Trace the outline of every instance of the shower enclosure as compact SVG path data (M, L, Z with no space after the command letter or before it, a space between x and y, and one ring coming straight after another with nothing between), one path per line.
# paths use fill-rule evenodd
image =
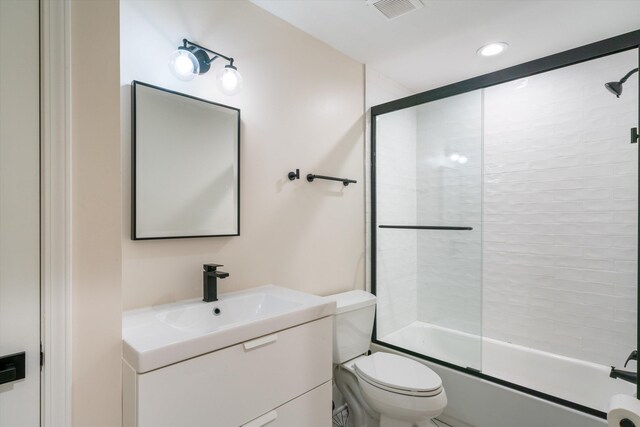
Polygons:
M630 143L631 128L637 128L639 120L639 94L637 73L623 82L624 91L618 98L604 87L639 66L640 31L388 103L372 107L372 227L371 231L372 291L379 297L374 342L598 416L604 416L612 394L635 392L635 385L609 377L611 366L622 367L628 355L637 348L638 188L638 144ZM634 361L627 369L635 371Z

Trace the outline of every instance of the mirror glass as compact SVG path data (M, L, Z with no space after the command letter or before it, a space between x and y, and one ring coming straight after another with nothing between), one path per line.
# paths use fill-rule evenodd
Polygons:
M134 80L132 89L132 240L149 239L239 235L239 160L240 110L139 82Z

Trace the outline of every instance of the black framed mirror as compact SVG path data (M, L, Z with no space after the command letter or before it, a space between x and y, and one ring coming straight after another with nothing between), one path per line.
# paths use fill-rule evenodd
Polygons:
M132 81L132 225L131 236L132 240L227 236L236 236L240 234L239 216L240 210L240 110L235 108L137 81Z

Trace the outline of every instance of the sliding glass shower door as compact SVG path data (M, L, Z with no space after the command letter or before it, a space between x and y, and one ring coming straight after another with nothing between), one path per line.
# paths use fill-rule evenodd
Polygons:
M482 262L481 258L482 208L482 91L475 91L377 116L375 138L376 162L375 243L376 293L378 297L377 339L382 342L465 368L481 370L482 352Z
M376 342L593 415L604 417L612 394L632 394L636 388L619 371L638 369L634 354L638 347L638 146L637 131L640 109L640 87L637 73L640 51L628 46L640 37L640 32L631 41L624 37L571 51L555 58L556 66L548 58L380 105L372 108L372 289L378 298Z

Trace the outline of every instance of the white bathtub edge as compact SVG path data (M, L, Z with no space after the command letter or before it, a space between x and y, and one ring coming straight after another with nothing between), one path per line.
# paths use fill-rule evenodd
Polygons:
M403 355L414 359L426 365L435 371L442 379L448 398L449 403L443 415L452 420L457 420L475 427L602 427L608 426L606 420L592 416L588 414L479 378L433 363L422 360L377 344L372 344L371 348L373 352L384 351Z

